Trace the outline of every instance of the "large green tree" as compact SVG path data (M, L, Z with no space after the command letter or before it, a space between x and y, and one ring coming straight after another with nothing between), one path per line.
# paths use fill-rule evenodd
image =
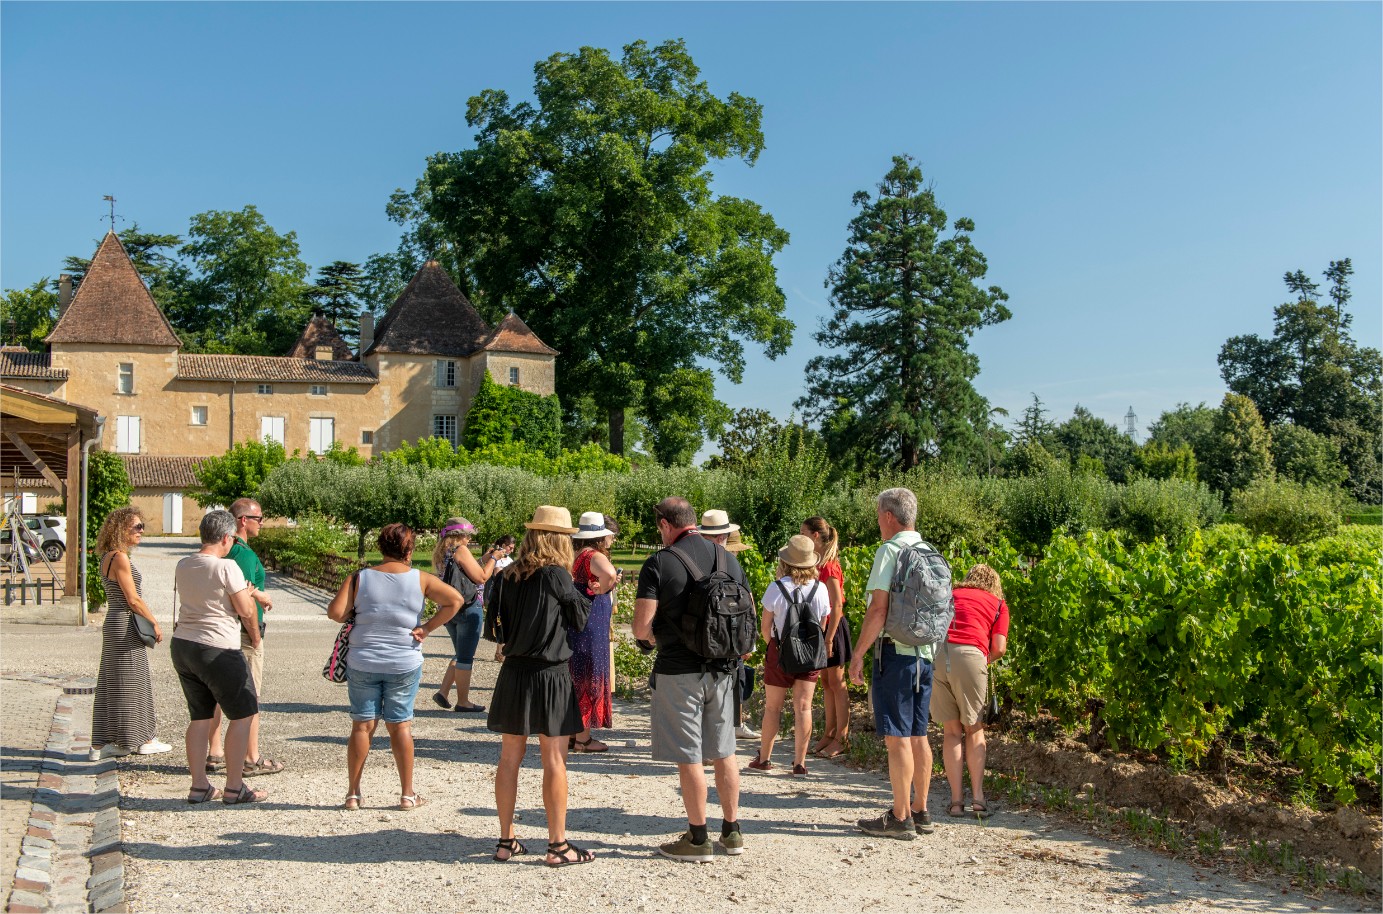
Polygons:
M1132 440L1114 425L1097 417L1079 403L1074 409L1072 417L1055 428L1049 437L1057 450L1064 454L1073 467L1098 464L1108 478L1116 482L1125 482L1134 462L1137 447Z
M187 264L188 277L166 306L166 313L190 350L251 354L282 355L292 346L311 312L307 266L301 259L295 231L281 234L271 227L253 204L238 211L209 211L192 216L186 244L178 251Z
M828 420L847 409L846 437L902 468L912 468L928 457L984 465L990 407L971 383L979 370L978 358L969 350L969 340L980 328L1009 319L1008 296L998 286L980 287L988 262L971 241L974 221L961 217L950 224L917 166L906 156L895 156L874 197L862 190L853 197L859 212L850 224L849 245L828 276L833 311L815 334L816 342L837 353L815 357L807 364L807 393L796 403L808 419Z
M1284 275L1284 283L1296 299L1277 306L1274 312L1274 332L1268 339L1255 334L1232 337L1224 344L1218 358L1223 378L1231 391L1251 399L1269 425L1288 423L1334 440L1349 470L1349 484L1357 498L1376 501L1380 496L1378 477L1379 456L1383 441L1380 413L1383 409L1383 363L1377 348L1359 346L1348 333L1352 319L1347 309L1351 296L1348 280L1353 271L1349 259L1331 262L1324 276L1330 283L1328 303L1321 301L1320 286L1300 270Z
M49 280L46 276L27 288L5 289L0 301L0 338L5 344L22 346L32 351L43 351L43 340L57 321L58 295L51 289Z
M534 101L514 103L503 90L487 90L468 100L467 123L477 130L474 149L434 155L413 194L396 195L390 211L412 234L400 254L439 258L490 321L512 309L560 353L556 391L570 404L589 394L608 418L610 450L622 454L626 410L642 413L661 459L688 459L709 429L702 392L713 391L713 368L736 383L743 375L745 342L759 343L771 359L787 351L793 330L772 259L789 237L755 202L712 193L710 163L734 158L752 166L763 148L760 104L735 92L722 99L710 91L681 40L651 46L641 41L626 46L620 59L597 47L553 55L535 66ZM694 397L667 390L666 378L692 375Z
M1211 487L1226 495L1246 488L1257 480L1272 476L1274 471L1270 434L1252 400L1242 395L1227 393L1215 418L1207 456L1203 469L1203 476Z
M332 322L338 332L349 342L354 343L358 337L359 325L359 313L362 307L362 296L366 276L360 265L352 262L338 260L320 268L314 285L307 293L315 309Z

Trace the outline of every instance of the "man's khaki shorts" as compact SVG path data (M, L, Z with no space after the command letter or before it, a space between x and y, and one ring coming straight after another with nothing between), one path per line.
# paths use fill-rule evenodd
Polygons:
M930 719L942 724L958 720L967 727L982 723L987 698L988 668L986 654L972 645L958 645L946 643L937 651L933 664L933 682L930 700Z
M256 696L262 699L263 651L263 639L258 647L252 646L246 633L242 630L241 635L242 650L248 663L251 677Z

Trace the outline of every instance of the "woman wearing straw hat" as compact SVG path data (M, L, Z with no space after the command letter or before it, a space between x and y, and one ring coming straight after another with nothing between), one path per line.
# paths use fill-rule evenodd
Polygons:
M771 753L779 730L782 708L791 690L794 715L794 762L792 773L797 776L809 774L805 762L812 731L812 698L821 671L790 673L783 668L780 656L780 640L783 635L790 603L807 603L824 633L831 610L829 596L818 580L818 558L811 538L798 534L778 554L777 580L770 584L763 598L762 635L768 643L764 665L766 699L761 731L761 749L749 767L758 771L772 770Z
M569 751L604 753L609 746L591 736L591 728L608 728L612 726L611 675L610 648L614 590L622 576L610 560L610 548L619 531L615 521L599 512L586 512L581 515L573 539L582 547L574 560L572 573L574 581L592 601L589 621L583 631L570 633L569 639L572 650L570 665L573 684L584 727L569 743Z
M488 720L488 728L502 734L501 753L494 787L501 834L494 857L503 862L528 851L512 832L519 773L530 735L538 736L543 768L543 798L548 823L549 841L546 865L556 867L590 862L595 856L566 840L567 777L566 758L569 738L583 729L568 663L572 655L567 632L585 630L590 614L590 601L576 588L569 570L573 562L572 535L577 532L565 507L538 506L512 563L490 587L486 635L505 646L505 658L495 685Z

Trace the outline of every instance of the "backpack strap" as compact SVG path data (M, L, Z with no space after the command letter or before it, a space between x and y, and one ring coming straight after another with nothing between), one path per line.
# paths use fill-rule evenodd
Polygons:
M699 583L704 581L710 576L703 572L701 568L690 555L675 546L670 546L665 550L676 556L682 563L695 582ZM714 572L720 556L716 553L712 571Z

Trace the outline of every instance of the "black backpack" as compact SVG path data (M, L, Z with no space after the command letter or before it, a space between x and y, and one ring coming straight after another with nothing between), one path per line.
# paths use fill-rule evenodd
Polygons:
M674 546L668 548L685 566L691 579L686 608L681 619L680 640L696 655L709 660L737 659L752 652L756 646L755 603L748 589L734 578L726 568L723 557L729 554L718 544L711 544L714 550L712 569L707 575L688 554Z
M455 559L454 552L447 554L441 576L442 581L457 590L463 598L463 606L469 605L475 598L479 590L479 585L472 581Z
M820 582L814 582L811 589L804 597L800 588L795 588L791 595L781 581L775 582L787 603L787 609L779 641L779 658L784 671L793 675L807 673L825 668L827 661L827 649L822 628L814 613L812 604Z

